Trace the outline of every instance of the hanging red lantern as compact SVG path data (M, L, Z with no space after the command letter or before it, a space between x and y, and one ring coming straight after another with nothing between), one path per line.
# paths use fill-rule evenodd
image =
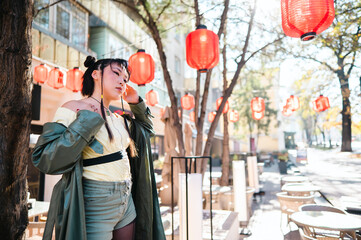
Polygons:
M251 100L251 108L253 112L263 112L265 109L265 104L264 99L259 97L256 97Z
M145 94L145 97L148 105L153 106L154 106L159 103L158 102L159 97L157 92L152 89L153 90L151 90Z
M216 114L216 112L210 112L208 115L208 120L209 122L213 122L215 118Z
M62 88L64 87L63 82L63 75L64 75L62 71L60 71L58 67L55 67L55 68L51 70L49 74L49 78L47 82L47 84L51 87L55 88L56 89Z
M286 106L288 106L288 109L292 110L290 111L295 111L299 109L300 108L300 104L299 99L297 96L291 95L290 98L288 98L286 102Z
M313 104L313 109L317 112L321 112L326 110L331 107L330 106L328 97L324 97L323 95L320 95L317 99L312 102Z
M160 117L162 118L163 117L165 112L165 108L161 108L160 111Z
M33 77L36 82L40 83L44 83L48 78L48 69L44 64L40 64L34 68L34 73Z
M77 92L82 90L82 78L84 73L80 70L79 71L79 67L74 67L74 68L68 71L67 74L66 88L74 92Z
M222 113L227 113L229 110L229 104L228 100L227 100L224 106ZM217 99L216 104L216 109L218 110L222 102L223 98L224 97L221 97Z
M239 113L235 110L230 110L229 118L231 122L237 122L239 119Z
M260 112L256 112L252 111L252 118L255 120L259 120L263 118L264 116L264 111Z
M151 55L147 54L144 49L139 49L137 53L133 54L129 59L129 69L131 72L130 77L130 81L138 85L139 86L143 86L146 84L151 82L154 78L155 66L154 61Z
M334 0L281 0L282 24L283 30L287 36L298 38L301 38L302 41L307 41L312 39L319 34L328 28L332 23L335 15L334 4Z
M186 57L187 63L191 68L195 68L201 72L205 72L209 69L213 68L218 64L219 60L219 39L217 35L212 31L206 29L208 28L204 25L199 25L196 30L188 34L186 38Z
M188 93L182 97L181 100L181 105L184 110L190 110L194 108L195 104L195 100L193 96L194 95L192 95Z
M285 105L283 108L282 114L287 117L292 115L293 113L293 111L287 106L289 105Z
M195 112L194 111L190 112L190 113L189 117L190 115L190 120L191 122L195 122Z

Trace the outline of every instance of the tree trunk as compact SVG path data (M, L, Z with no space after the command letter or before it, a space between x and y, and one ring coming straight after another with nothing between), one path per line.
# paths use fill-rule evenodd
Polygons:
M222 162L222 174L220 182L221 187L222 186L227 186L229 183L230 160L229 156L230 152L229 147L229 136L228 125L229 125L227 113L225 113L224 115L223 113L224 127L223 125L224 132L223 141ZM227 49L226 41L227 37L226 24L228 22L225 22L225 26L223 40L224 44L222 53L223 63L223 70L222 74L223 76L223 95L224 95L228 85L227 78L227 55L226 57Z
M230 155L229 146L229 140L228 123L228 119L227 114L223 114L224 126L223 146L222 157L222 174L220 184L222 186L227 186L229 183L229 178L230 164L230 160L229 153Z
M32 1L28 0L0 0L0 30L1 34L0 41L0 61L2 68L0 75L0 116L0 190L1 194L0 201L0 235L2 239L21 239L28 223L26 178L27 170L27 164L29 156L29 143L31 112L31 43Z
M352 136L351 127L352 122L351 121L351 109L350 102L348 97L343 97L343 102L342 107L343 105L342 112L342 142L341 151L344 152L352 152L351 141Z

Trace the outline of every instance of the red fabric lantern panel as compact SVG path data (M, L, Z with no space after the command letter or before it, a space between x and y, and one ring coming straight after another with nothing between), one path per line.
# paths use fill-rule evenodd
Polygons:
M202 25L199 25L196 30L188 34L186 38L186 57L187 63L190 67L198 70L204 72L214 67L218 64L219 60L219 40L217 35L213 31L207 30L206 26Z
M317 112L321 112L326 110L331 107L330 106L328 97L324 97L323 95L320 95L317 99L312 102L313 104L313 109Z
M163 117L165 112L165 108L161 108L160 111L160 117L162 118Z
M147 54L144 49L139 49L137 53L133 54L129 59L129 70L131 71L130 80L132 82L138 85L139 86L143 86L146 84L151 82L154 78L155 66L154 61L151 55Z
M282 114L287 117L292 115L293 113L293 112L288 106L289 105L284 106L283 109Z
M209 122L213 122L215 118L216 114L216 112L210 112L208 115L208 120Z
M260 112L254 112L253 110L252 114L252 118L255 120L259 120L263 118L264 116L264 111Z
M82 90L82 83L83 79L82 78L84 73L77 67L74 67L74 68L68 71L67 74L66 88L74 92L77 92Z
M307 41L312 39L319 34L328 28L332 23L335 16L334 4L334 0L281 0L282 26L283 30L287 36L298 38L301 38L302 41Z
M51 87L55 88L56 89L62 88L64 87L63 82L63 75L64 75L62 71L60 71L58 67L55 67L55 68L51 70L49 74L49 78L47 82L47 84Z
M227 113L229 110L229 104L228 100L227 100L223 109L222 113ZM224 97L221 97L217 99L216 104L216 109L218 110L222 102L223 98Z
M229 118L231 122L237 122L239 119L239 113L235 110L230 110Z
M300 108L300 104L299 99L297 96L291 95L290 98L287 99L286 106L288 106L288 109L292 110L290 111L295 111L299 109Z
M251 100L251 110L254 112L263 112L265 109L265 104L264 99L259 97L256 97Z
M48 69L44 64L40 64L34 68L34 72L33 77L36 82L41 83L45 83L45 82L48 78Z
M195 100L193 96L194 95L188 94L184 95L181 99L181 105L184 110L190 110L194 108L195 106Z
M189 117L190 115L190 120L191 122L195 122L195 112L194 111L190 112L190 113Z
M153 90L151 90L145 94L145 97L148 105L153 106L154 106L159 103L158 102L159 97L157 92Z

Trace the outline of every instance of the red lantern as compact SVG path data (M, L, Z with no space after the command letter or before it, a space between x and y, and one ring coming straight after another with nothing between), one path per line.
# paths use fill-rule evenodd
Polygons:
M330 106L328 97L324 97L323 95L320 95L317 99L313 101L313 109L317 112L321 112L326 110L331 107Z
M208 120L209 122L213 122L215 118L216 114L216 112L210 112L208 115Z
M264 116L264 111L260 112L254 112L253 110L252 114L252 118L255 120L259 120L263 118Z
M146 84L151 82L154 78L155 66L154 61L151 55L147 54L144 49L139 49L137 53L133 54L129 59L129 68L131 72L130 78L130 82L131 81L139 86L143 86Z
M228 100L227 100L224 106L222 113L227 113L229 110L229 104ZM224 97L221 97L217 99L216 104L216 109L218 110L222 102L223 98Z
M63 82L63 75L64 75L62 71L60 71L58 67L55 67L55 68L51 70L49 74L49 78L47 82L48 85L56 89L62 88L64 87Z
M299 109L300 107L300 105L299 98L293 95L291 95L290 98L287 99L286 105L291 111L295 111Z
M151 90L150 91L146 93L145 97L148 105L153 106L155 106L158 102L159 96L158 98L158 93L156 92L157 91Z
M81 91L82 87L82 78L84 73L80 70L79 71L79 67L74 67L74 68L68 71L67 74L66 88L75 92Z
M160 111L160 117L162 118L163 117L165 112L165 108L161 108Z
M253 112L263 112L265 109L265 104L264 99L259 97L256 97L251 100L251 108Z
M202 72L206 72L208 68L209 69L213 68L218 64L219 60L219 40L217 35L213 32L207 29L206 25L199 25L196 30L188 34L186 38L186 56L187 64L192 68L194 68Z
M43 83L47 80L48 76L48 69L44 64L40 64L34 68L34 73L33 77L35 81L39 83Z
M283 108L282 114L287 117L292 115L293 113L293 112L286 104Z
M193 96L193 95L187 93L187 94L182 97L181 100L181 105L184 110L190 110L194 108L195 104L195 100Z
M318 34L319 34L328 28L332 23L335 15L334 6L334 1L332 0L281 0L282 24L283 30L287 36L293 37L297 38L300 37L302 41L307 41L312 39Z
M239 119L239 113L235 110L230 110L229 118L231 122L237 122Z
M190 120L191 122L195 122L195 112L193 111L191 112L190 113Z

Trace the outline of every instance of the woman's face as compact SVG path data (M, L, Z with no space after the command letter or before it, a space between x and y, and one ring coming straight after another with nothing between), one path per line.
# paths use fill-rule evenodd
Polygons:
M126 89L126 84L129 80L129 77L125 67L115 63L113 63L104 68L103 73L103 93L104 97L110 100L119 100L125 91Z

